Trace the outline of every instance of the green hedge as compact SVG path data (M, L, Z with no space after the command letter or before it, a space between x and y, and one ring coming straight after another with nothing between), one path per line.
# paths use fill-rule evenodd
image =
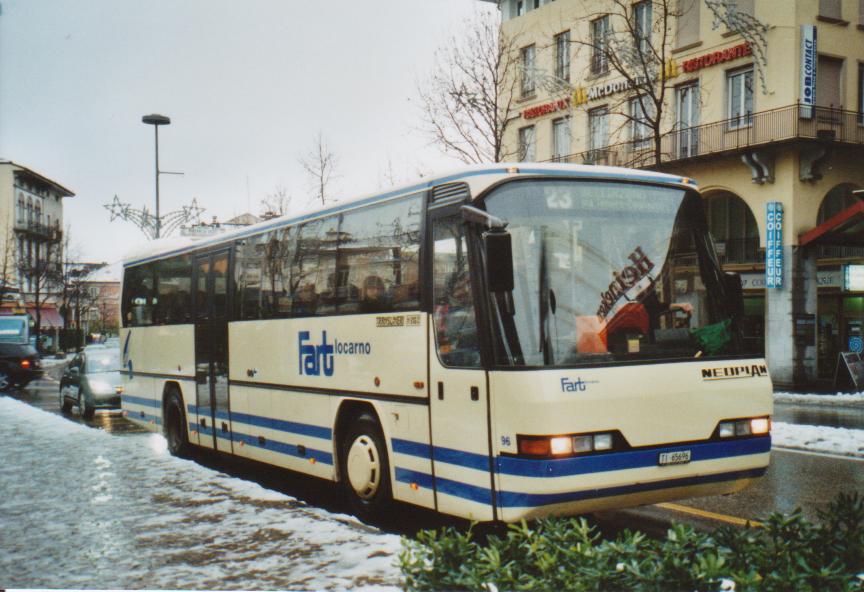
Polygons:
M798 509L790 515L773 514L759 527L740 528L723 527L710 534L698 532L688 525L674 524L663 539L653 539L638 531L624 531L613 540L605 538L583 518L553 519L510 525L505 536L490 535L481 543L470 529L466 533L450 527L437 531L421 531L414 540L405 538L399 560L406 590L529 590L586 591L628 590L645 591L712 591L725 590L796 591L864 591L864 497L842 494L820 514L820 525L805 520Z

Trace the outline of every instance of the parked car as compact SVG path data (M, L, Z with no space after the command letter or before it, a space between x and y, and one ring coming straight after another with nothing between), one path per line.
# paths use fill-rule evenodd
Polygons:
M6 391L13 387L23 387L33 380L41 378L44 372L37 352L33 347L25 343L6 343L0 342L0 391Z
M119 409L122 390L120 368L119 352L111 348L91 348L87 347L73 358L61 377L59 395L61 409L66 413L76 404L82 417L89 419L94 415L96 409Z

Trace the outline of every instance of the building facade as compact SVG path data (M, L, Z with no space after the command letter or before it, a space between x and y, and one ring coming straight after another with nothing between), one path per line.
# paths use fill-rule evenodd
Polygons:
M695 178L703 192L709 224L724 268L741 274L745 297L745 339L753 353L765 352L776 385L794 387L833 383L839 352L861 350L864 318L864 210L856 190L864 188L864 0L500 0L504 34L517 39L522 66L510 75L519 77L519 113L506 124L505 145L526 161L552 161L648 168Z
M7 160L0 160L0 294L0 314L30 314L33 319L39 318L42 335L50 336L44 345L50 347L57 342L57 333L63 326L62 318L58 311L59 297L58 279L63 257L63 199L74 196L72 192L58 183L26 167Z

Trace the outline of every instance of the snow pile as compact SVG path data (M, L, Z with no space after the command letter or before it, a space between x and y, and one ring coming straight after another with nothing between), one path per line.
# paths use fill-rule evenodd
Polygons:
M806 394L802 394L783 392L778 392L774 394L774 403L790 403L808 405L826 405L849 406L864 406L864 392L848 394L846 393L838 393L834 395L820 394L810 393Z
M54 588L175 589L396 589L401 579L395 563L400 549L400 537L379 532L348 516L329 513L282 494L167 454L160 436L141 433L116 437L6 397L0 397L0 502L3 530L0 540L0 587Z
M772 427L772 442L773 446L801 449L850 456L864 456L864 430L859 430L821 426L801 425L773 422Z

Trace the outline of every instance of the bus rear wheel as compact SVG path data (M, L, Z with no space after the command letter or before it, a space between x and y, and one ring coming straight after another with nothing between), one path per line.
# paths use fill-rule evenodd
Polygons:
M185 417L180 399L180 394L173 390L168 396L165 407L164 435L166 439L169 452L174 456L183 458L189 456L191 450L188 438Z
M380 520L392 504L389 463L385 441L378 420L371 413L363 413L353 420L347 429L341 442L340 455L340 481L346 497L354 513L363 520Z

